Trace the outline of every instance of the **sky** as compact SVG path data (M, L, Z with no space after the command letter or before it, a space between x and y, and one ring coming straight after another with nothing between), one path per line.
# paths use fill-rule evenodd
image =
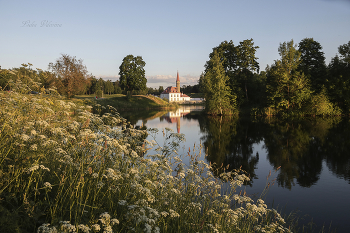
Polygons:
M4 70L19 67L24 63L32 63L33 67L48 70L48 64L55 61L64 53L82 60L88 71L97 78L109 79L113 81L118 80L119 67L124 57L128 55L141 56L146 63L145 72L148 87L175 86L177 70L180 77L181 85L195 85L204 69L205 64L212 49L224 41L232 40L235 45L246 39L253 39L254 45L259 47L256 53L261 71L279 58L278 50L279 44L293 39L295 45L305 38L312 38L320 43L326 58L326 65L337 54L339 46L350 42L350 0L219 0L215 1L199 0L155 1L151 0L99 1L64 0L60 1L19 1L15 0L9 1L0 0L0 65Z

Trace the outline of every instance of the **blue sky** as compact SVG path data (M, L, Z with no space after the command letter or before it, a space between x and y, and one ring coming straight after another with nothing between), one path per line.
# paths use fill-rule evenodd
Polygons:
M18 67L23 63L32 63L35 68L47 70L49 62L54 62L63 54L68 54L84 61L88 71L97 77L114 80L118 79L119 67L125 55L142 56L145 63L147 86L153 87L175 85L176 71L180 73L181 85L192 85L196 84L212 49L225 40L231 40L236 44L243 40L252 38L256 46L260 47L256 54L262 70L279 58L278 51L279 44L292 39L298 44L304 37L313 38L321 44L326 57L326 64L337 54L337 47L350 41L350 0L256 0L226 1L222 0L212 1L199 0L159 1L136 0L122 1L81 1L77 0L65 1L6 1L0 0L0 66L5 69Z

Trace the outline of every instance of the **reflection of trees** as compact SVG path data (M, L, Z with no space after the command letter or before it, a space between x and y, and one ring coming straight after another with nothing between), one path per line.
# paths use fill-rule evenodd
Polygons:
M201 118L199 119L201 130L206 135L201 138L205 147L207 156L206 159L213 164L217 164L214 166L214 173L217 177L226 167L226 171L230 171L234 169L238 169L241 167L252 177L256 177L255 171L259 158L258 154L253 157L253 151L252 144L260 140L254 136L256 127L250 126L253 124L251 121L241 122L236 118L228 117L230 116L222 117L215 117L214 116Z
M350 124L349 119L344 119L334 127L330 129L325 141L322 147L324 153L328 168L338 177L342 178L346 180L350 183L350 154L349 156L350 148Z
M127 119L132 125L134 125L140 120L142 120L144 125L145 124L146 124L148 119L149 120L154 119L159 117L167 113L167 111L151 110L147 110L149 111L123 111L120 113L122 117Z
M268 152L268 158L271 164L276 168L281 166L280 172L277 178L278 184L289 189L295 184L294 181L296 179L299 185L305 187L309 187L317 182L322 169L323 152L322 151L322 144L325 140L328 130L331 126L331 122L326 119L317 119L307 120L294 121L275 121L269 124L270 128L265 137L265 146Z

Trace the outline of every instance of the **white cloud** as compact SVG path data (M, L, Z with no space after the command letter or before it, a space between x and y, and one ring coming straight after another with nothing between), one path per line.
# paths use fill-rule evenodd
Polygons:
M159 88L157 87L162 86L165 88L169 86L176 86L176 76L174 75L156 75L154 76L146 76L147 81L147 85L148 87ZM180 86L187 85L185 86L190 85L192 86L197 84L199 79L199 76L188 75L184 75L184 76L179 75L180 81ZM119 80L119 75L112 76L104 75L103 76L96 77L97 79L101 78L105 80L105 81L110 80L114 82Z
M172 75L157 75L155 76L146 76L147 80L147 86L155 88L159 88L157 87L162 86L165 88L169 86L176 86L176 76ZM180 86L187 85L195 85L198 83L199 77L200 76L185 75L183 76L179 75L180 81Z

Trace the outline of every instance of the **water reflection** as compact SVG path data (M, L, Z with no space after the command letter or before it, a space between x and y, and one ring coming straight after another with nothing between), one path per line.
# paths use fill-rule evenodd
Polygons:
M183 108L176 111L147 112L143 115L139 112L127 119L136 124L159 129L166 127L172 128L176 132L184 133L187 141L185 146L184 155L190 146L201 141L204 147L202 152L208 154L201 159L216 165L215 175L219 177L224 167L228 170L236 169L241 167L249 173L252 179L246 188L248 193L261 193L265 184L265 178L269 171L280 167L276 179L278 185L274 186L267 196L267 203L274 203L286 208L287 212L299 209L303 213L313 217L319 226L332 224L333 227L338 227L337 232L350 232L350 224L348 218L350 211L350 202L347 197L350 192L350 133L350 124L348 118L314 118L289 121L272 118L260 120L253 120L245 118L219 117L210 117L199 111L194 111L190 108Z

